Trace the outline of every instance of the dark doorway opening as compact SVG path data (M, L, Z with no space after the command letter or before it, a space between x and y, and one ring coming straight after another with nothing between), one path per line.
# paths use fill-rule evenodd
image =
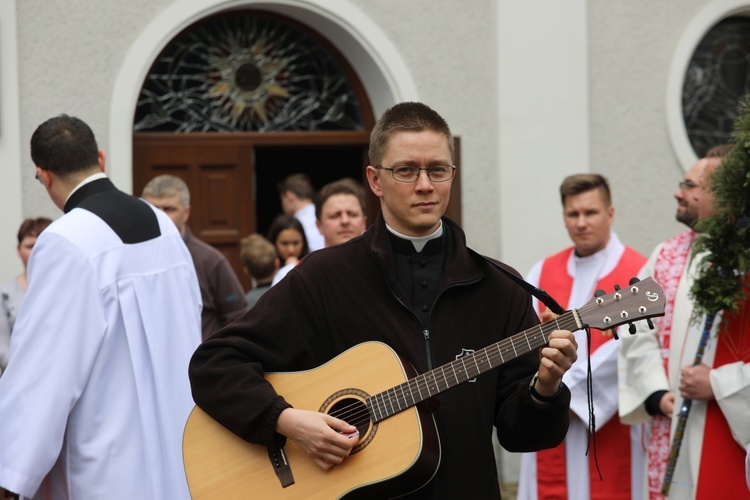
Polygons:
M260 146L255 148L256 228L259 233L265 235L275 217L282 213L277 184L291 174L302 173L309 175L316 192L326 184L344 177L350 177L363 183L369 192L364 175L364 165L366 154L366 146L269 146L271 147Z

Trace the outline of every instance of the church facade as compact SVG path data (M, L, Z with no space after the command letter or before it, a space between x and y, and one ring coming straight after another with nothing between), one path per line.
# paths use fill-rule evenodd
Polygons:
M258 14L269 17L308 33L346 69L362 109L362 122L351 126L354 135L364 133L385 109L400 101L423 101L443 115L460 141L458 171L460 182L452 214L461 220L471 246L526 273L534 261L568 244L557 188L565 175L596 171L610 179L616 211L615 228L623 241L646 255L660 241L679 231L672 192L698 156L695 130L692 137L687 80L702 83L715 77L694 70L696 49L718 24L750 14L750 0L681 0L610 2L568 0L564 2L501 0L173 0L92 1L6 0L0 3L0 162L4 176L0 188L4 216L0 220L0 270L5 277L21 270L15 251L15 234L23 217L60 216L36 181L27 144L37 124L62 112L82 118L92 127L108 159L108 173L119 188L139 195L138 143L149 131L137 127L145 87L160 60L180 37L202 28L209 19ZM270 147L284 148L283 134L272 144L261 139L246 152L253 158ZM261 230L256 219L243 215L244 223L226 231L230 238L249 227ZM311 148L322 147L327 139L297 137L305 131L296 128L291 134ZM234 199L248 198L255 189L240 183ZM277 103L287 98L290 91L274 87L269 91ZM367 146L357 137L346 143L357 151ZM269 67L250 67L249 82ZM357 153L353 176L367 162ZM262 119L273 110L255 106ZM211 130L210 135L231 135L233 131ZM260 209L251 201L249 211L257 215ZM204 199L203 213L212 206ZM277 135L293 129L274 129ZM155 130L161 134L182 132Z

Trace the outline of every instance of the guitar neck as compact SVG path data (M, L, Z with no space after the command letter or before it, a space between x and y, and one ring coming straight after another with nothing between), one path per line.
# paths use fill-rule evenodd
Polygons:
M473 353L462 357L411 379L404 383L370 397L367 402L373 421L378 422L409 408L425 400L500 366L505 363L548 344L550 332L560 329L574 331L583 328L577 310L573 309L554 319L514 335Z

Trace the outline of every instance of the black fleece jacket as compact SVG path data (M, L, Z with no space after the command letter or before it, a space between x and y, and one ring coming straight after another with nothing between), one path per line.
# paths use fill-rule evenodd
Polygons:
M448 218L442 218L447 235L444 269L437 288L437 297L431 307L427 330L408 306L409 302L398 283L392 248L382 215L362 236L341 245L311 253L278 284L270 289L247 314L219 331L200 346L191 360L190 375L194 400L208 414L247 441L271 446L284 442L274 430L279 413L290 406L263 378L264 372L286 372L316 368L356 344L374 340L387 344L419 373L450 362L467 351L478 350L538 324L529 295L503 273L467 249L463 230ZM500 498L491 432L495 426L501 446L512 452L534 451L560 444L567 431L570 393L565 386L556 401L541 406L529 397L528 385L539 364L538 351L533 351L439 395L439 407L434 413L442 450L439 470L431 482L408 498Z

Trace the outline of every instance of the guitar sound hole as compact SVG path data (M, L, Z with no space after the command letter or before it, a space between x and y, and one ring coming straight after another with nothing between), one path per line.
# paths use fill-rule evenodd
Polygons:
M377 425L372 422L370 418L369 410L365 402L369 395L357 389L345 389L329 397L321 408L320 411L328 414L345 421L351 425L357 427L359 434L359 442L352 450L352 454L359 452L367 446L372 440L377 430Z

